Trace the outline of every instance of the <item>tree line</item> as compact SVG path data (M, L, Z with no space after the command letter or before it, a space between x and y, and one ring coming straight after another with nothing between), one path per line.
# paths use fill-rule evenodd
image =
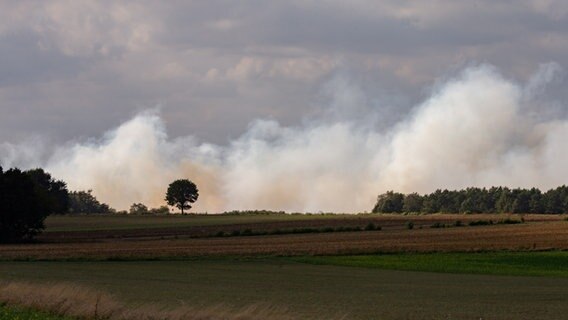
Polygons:
M6 171L0 165L0 243L30 240L45 228L44 220L51 214L81 214L104 213L119 213L107 204L102 203L92 194L92 190L84 191L69 191L65 182L54 178L47 172L40 168L24 171L17 168L12 168ZM197 200L199 193L196 185L188 179L178 179L171 183L167 190L165 200L168 205L177 207L184 215L184 211L192 208L192 204ZM129 210L131 214L169 214L169 209L166 205L155 209L149 209L141 203L134 203Z
M526 189L518 188L512 189L505 187L479 188L470 188L459 190L443 190L439 189L432 193L423 195L416 193L405 194L392 191L387 192L378 196L376 203L372 210L373 213L522 213L561 214L568 213L568 186L562 186L543 192L537 188Z

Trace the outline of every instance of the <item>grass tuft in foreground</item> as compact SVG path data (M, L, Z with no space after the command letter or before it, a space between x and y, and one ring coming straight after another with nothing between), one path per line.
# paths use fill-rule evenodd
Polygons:
M136 308L130 308L119 302L113 297L105 293L80 286L68 284L35 284L20 282L0 283L0 320L9 319L36 320L34 319L65 320L74 318L87 319L129 320L142 319L163 319L213 320L220 319L228 320L237 319L291 319L283 311L270 307L252 305L238 310L231 310L221 307L202 308L198 309L186 306L169 310L150 305Z

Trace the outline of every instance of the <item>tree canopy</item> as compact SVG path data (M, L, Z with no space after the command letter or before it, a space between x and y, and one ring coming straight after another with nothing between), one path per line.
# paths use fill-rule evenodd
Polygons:
M192 208L191 203L193 203L198 199L199 193L196 185L191 181L187 179L180 179L176 180L170 184L167 190L165 199L170 206L174 206L181 210L181 213L184 214L184 210L188 210Z
M536 188L526 189L501 187L483 188L469 188L461 190L437 190L433 193L422 195L416 193L406 194L389 191L378 196L372 212L379 213L410 213L414 212L429 213L542 213L559 214L568 213L568 186L562 186L545 192Z
M59 212L62 213L67 210L68 201L66 184L62 181L53 179L50 174L45 172L41 169L36 169L24 172L16 168L10 169L4 172L0 166L0 242L11 242L31 239L44 229L44 220L50 214Z
M53 179L51 175L40 168L37 168L24 172L30 177L34 183L36 191L44 198L44 203L49 206L49 211L62 214L67 212L69 207L69 193L65 182Z
M92 189L87 191L74 191L70 192L69 197L69 213L76 214L82 214L105 213L114 213L117 211L113 209L107 204L101 203L92 193Z

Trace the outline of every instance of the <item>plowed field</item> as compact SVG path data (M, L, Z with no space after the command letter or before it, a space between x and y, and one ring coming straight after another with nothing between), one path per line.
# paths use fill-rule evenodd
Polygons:
M497 221L506 217L495 215L437 215L433 216L390 216L360 217L321 220L279 221L213 226L196 226L118 230L47 232L41 237L39 243L0 246L0 259L128 259L177 258L210 255L315 255L362 254L382 252L453 252L513 250L568 250L568 222L557 216L524 216L525 224L500 224L485 226L467 226L467 221L492 219ZM303 227L346 226L363 226L371 221L384 229L377 231L340 232L278 235L194 238L222 230L248 229L257 230L289 229ZM461 220L466 227L430 228L433 223L440 222L450 225L457 220ZM410 230L405 227L408 221L414 222L414 229Z

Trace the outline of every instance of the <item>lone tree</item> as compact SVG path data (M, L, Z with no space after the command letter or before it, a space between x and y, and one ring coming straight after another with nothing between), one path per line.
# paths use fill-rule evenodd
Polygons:
M184 214L184 209L191 209L191 203L193 203L198 199L199 193L197 187L194 183L187 179L180 179L171 183L168 188L165 199L170 206L174 206L181 210L181 213Z

